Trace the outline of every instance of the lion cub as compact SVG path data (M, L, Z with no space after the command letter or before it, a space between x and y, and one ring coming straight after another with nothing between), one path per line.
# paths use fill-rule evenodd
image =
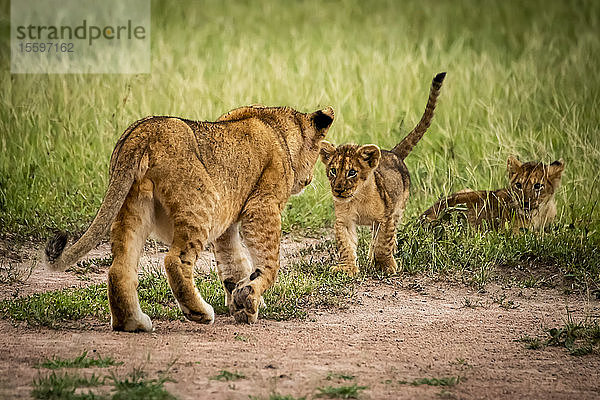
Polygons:
M382 150L377 146L372 144L367 145L345 144L337 147L326 141L321 142L320 158L325 165L333 194L336 218L334 229L341 263L332 269L354 275L358 272L356 249L357 245L356 225L373 225L373 253L375 266L387 273L394 273L398 269L393 255L396 247L395 238L396 226L404 211L409 194L410 175L404 160L424 134L430 125L445 73L440 73L433 79L425 112L417 125L405 138L390 151Z
M524 228L536 230L541 230L553 221L557 213L554 195L560 184L565 165L562 159L555 161L548 165L535 161L523 163L511 156L507 161L507 167L510 184L507 188L491 191L479 191L463 190L440 200L423 213L422 218L426 220L436 220L445 213L455 211L450 208L459 205L467 206L461 210L466 213L468 224L481 228L484 224L489 228L497 229L510 224L514 231Z

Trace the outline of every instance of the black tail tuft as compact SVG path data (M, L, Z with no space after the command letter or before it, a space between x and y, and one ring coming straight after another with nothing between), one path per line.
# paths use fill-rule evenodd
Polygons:
M437 83L442 83L444 81L446 74L446 72L440 72L442 73L438 73L434 78L433 81Z
M49 240L46 246L45 251L46 256L48 261L52 263L60 257L67 243L68 236L66 232L57 232L54 237Z

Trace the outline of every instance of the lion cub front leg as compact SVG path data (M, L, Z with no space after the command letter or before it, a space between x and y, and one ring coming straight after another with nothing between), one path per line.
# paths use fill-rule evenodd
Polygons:
M396 249L396 240L395 236L397 217L389 217L384 222L376 224L373 233L373 254L375 267L384 272L390 274L395 273L398 268L397 264L394 258L394 254Z
M357 242L358 242L355 223L352 221L347 221L340 219L336 219L334 226L336 240L339 256L339 264L331 268L332 272L341 271L353 276L357 274L359 270L357 263Z
M241 227L244 240L250 254L254 268L251 274L237 284L233 292L233 299L234 317L237 322L252 323L258 320L258 309L261 304L263 294L275 281L279 267L279 250L281 231L281 218L277 207L263 204L255 204L255 206L250 205L245 211L242 218Z
M250 276L252 272L252 265L249 252L245 247L239 233L240 223L234 223L214 243L215 247L214 251L219 277L222 282L225 289L225 303L229 308L232 315L235 310L233 300L233 292L238 282Z

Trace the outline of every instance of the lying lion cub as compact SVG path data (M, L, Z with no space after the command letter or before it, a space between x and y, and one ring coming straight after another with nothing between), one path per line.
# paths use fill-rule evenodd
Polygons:
M290 195L300 192L312 179L314 166L319 156L320 145L334 119L334 111L328 108L307 114L285 107L248 106L236 109L222 116L215 122L201 122L169 117L147 117L131 125L119 139L111 157L109 185L102 205L91 225L79 240L65 250L66 235L62 234L50 241L46 249L47 260L52 268L64 270L96 246L110 228L114 261L108 273L108 292L113 330L152 331L151 319L140 309L137 292L138 279L137 275L138 261L146 238L153 232L171 246L165 258L165 267L171 289L186 319L202 323L213 323L214 309L202 299L194 283L193 272L198 253L213 241L219 274L225 286L227 304L238 322L256 322L258 315L258 307L262 294L274 283L279 267L279 252L281 229L281 212Z
M356 249L357 244L356 225L373 225L374 261L378 268L388 273L394 273L398 268L393 256L396 244L395 239L396 226L404 211L409 194L410 175L404 160L424 134L430 125L441 87L446 73L440 73L433 79L426 109L418 125L397 145L390 151L381 151L377 145L363 145L347 144L337 147L323 140L320 155L325 166L333 194L336 219L334 228L341 263L332 270L340 270L352 275L358 272Z
M523 163L511 156L507 161L507 166L510 183L509 187L493 191L477 191L465 190L451 195L438 201L423 214L422 218L429 220L436 220L445 212L458 211L451 208L463 204L467 209L462 209L466 214L469 225L480 227L485 224L488 228L495 229L503 227L509 224L515 232L522 228L541 230L553 221L557 212L554 197L556 191L559 187L565 164L562 159L547 165L537 161Z

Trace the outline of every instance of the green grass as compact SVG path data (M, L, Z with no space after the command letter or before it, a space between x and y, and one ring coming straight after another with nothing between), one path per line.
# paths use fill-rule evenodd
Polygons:
M567 163L562 189L558 193L559 223L598 227L600 209L594 205L599 196L600 137L597 122L600 118L600 43L597 39L600 17L600 3L584 0L575 4L558 1L438 1L432 0L403 2L346 0L325 2L313 0L285 3L263 0L250 3L210 1L200 3L152 1L152 74L143 75L9 75L8 0L0 1L0 16L2 68L0 74L0 199L0 234L45 237L53 228L81 231L95 215L107 185L108 160L117 138L130 123L147 114L180 116L210 121L231 108L250 103L292 106L305 112L327 105L333 105L337 117L328 138L334 142L376 143L388 149L415 125L422 113L431 78L437 71L449 72L432 127L407 160L412 176L412 196L405 216L416 216L441 194L463 188L496 188L505 185L505 159L512 153L525 160L540 159L547 162L563 156ZM326 227L333 219L331 200L323 169L319 164L314 185L289 203L283 216L284 229Z
M118 377L114 372L109 376L113 383L113 394L111 400L174 400L177 398L171 394L164 388L164 384L172 380L166 376L162 376L158 378L148 378L146 373L142 368L137 368L124 378Z
M244 374L236 372L232 372L225 370L221 370L217 375L210 377L211 380L228 381L234 381L247 378Z
M600 354L600 324L597 319L589 318L584 318L577 321L567 309L567 317L563 326L547 329L543 338L537 337L524 336L517 340L526 344L526 348L534 350L542 349L547 346L551 346L565 348L572 356L583 356L589 354Z
M333 258L331 254L316 263L307 258L287 267L281 271L275 284L265 295L266 307L260 309L260 317L275 320L286 320L294 318L305 318L310 307L342 307L346 299L353 293L355 280L342 274L332 274L328 272ZM24 321L31 325L38 325L59 328L87 317L108 321L109 313L106 284L97 284L79 288L71 288L40 293L14 299L0 301L0 317L18 321ZM165 276L156 268L145 269L140 278L138 292L142 310L153 319L184 320L183 315L177 306ZM217 314L228 314L228 309L224 303L224 291L215 271L207 275L197 277L196 283L205 300L213 306Z
M79 375L66 373L62 374L57 374L54 372L47 376L41 376L33 380L32 384L33 388L31 392L31 396L36 399L46 399L85 400L104 399L105 397L97 395L89 391L85 393L76 390L82 388L102 386L105 380L95 375L88 377L84 377Z
M54 369L67 368L81 368L98 367L102 368L112 366L121 365L123 362L117 362L111 357L103 357L99 355L95 358L90 357L87 355L88 351L86 350L81 355L71 359L65 359L55 356L51 359L48 359L42 362L37 365L38 368Z
M102 377L94 374L90 376L67 373L58 374L54 371L46 376L41 375L32 381L32 387L31 396L36 399L60 400L109 400L172 400L177 399L164 388L164 383L172 381L165 372L157 378L149 378L147 373L143 368L139 367L133 369L130 373L124 376L119 376L113 369L109 374ZM64 365L54 366L58 368L86 368L93 365L85 365L78 361L77 365ZM82 388L94 388L84 392ZM119 364L106 364L105 366L113 366ZM107 392L109 387L111 394Z
M318 393L314 397L321 398L328 398L351 399L358 399L361 391L362 391L368 388L367 386L359 386L356 384L351 385L334 387L329 386L322 388L317 388Z
M406 381L399 381L400 384L409 384L415 386L425 385L434 386L453 386L461 382L462 378L459 376L450 376L452 377L432 378L422 378L416 379L410 382Z

